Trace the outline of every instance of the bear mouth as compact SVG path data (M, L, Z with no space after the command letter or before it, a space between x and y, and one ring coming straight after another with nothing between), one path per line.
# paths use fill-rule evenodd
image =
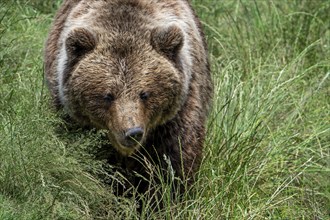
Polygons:
M123 156L130 156L132 155L139 150L142 145L143 141L143 136L140 141L138 141L133 138L125 138L123 137L117 138L109 134L108 136L113 147Z
M115 147L116 149L121 155L126 156L131 156L139 150L141 146L141 144L137 143L137 144L133 146L131 145L127 146L122 144L116 144Z

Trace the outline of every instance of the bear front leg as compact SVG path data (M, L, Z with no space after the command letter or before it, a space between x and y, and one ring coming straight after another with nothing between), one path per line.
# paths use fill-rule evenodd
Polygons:
M188 121L186 117L178 117L157 130L153 136L158 139L152 141L153 145L146 148L148 149L155 147L157 155L151 155L152 160L159 160L160 165L165 173L165 175L170 175L166 172L169 172L169 161L174 171L174 175L187 182L184 184L191 185L194 181L194 177L199 168L202 158L202 154L205 135L205 128L204 123L200 123L200 120L197 119L193 121L190 118ZM166 160L167 157L170 160Z

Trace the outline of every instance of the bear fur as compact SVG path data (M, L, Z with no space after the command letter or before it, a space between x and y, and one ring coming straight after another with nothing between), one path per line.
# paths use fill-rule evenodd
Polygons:
M144 167L135 162L134 155L140 154L152 161L165 170L169 166L163 157L168 158L176 176L192 182L201 162L205 133L205 127L213 93L206 45L199 21L187 0L65 0L56 15L46 43L44 60L45 64L45 77L56 109L64 109L70 117L82 126L89 126L106 130L112 147L116 149L117 154L125 159L121 166L134 171L143 172Z

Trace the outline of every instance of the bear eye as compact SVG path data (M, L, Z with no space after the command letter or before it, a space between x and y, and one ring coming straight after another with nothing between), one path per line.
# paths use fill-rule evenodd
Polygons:
M104 100L109 103L113 102L114 100L114 96L110 93L109 93L104 96Z
M147 92L141 92L140 95L140 99L144 101L146 101L149 97L149 93Z

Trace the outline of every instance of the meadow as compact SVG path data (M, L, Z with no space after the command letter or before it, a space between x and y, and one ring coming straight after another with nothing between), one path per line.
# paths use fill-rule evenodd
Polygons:
M25 0L1 0L0 5L0 219L13 220L22 219L224 219L330 219L330 0L192 0L193 6L202 21L207 38L215 90L213 108L209 121L203 161L195 186L183 196L183 201L170 202L170 186L161 185L165 209L158 212L151 212L148 203L139 215L133 189L133 197L120 197L115 195L111 184L106 184L105 178L120 181L124 176L108 172L111 167L102 160L96 159L94 153L104 142L102 132L68 128L58 113L53 110L50 104L50 97L44 82L43 71L43 47L52 19L61 1Z

